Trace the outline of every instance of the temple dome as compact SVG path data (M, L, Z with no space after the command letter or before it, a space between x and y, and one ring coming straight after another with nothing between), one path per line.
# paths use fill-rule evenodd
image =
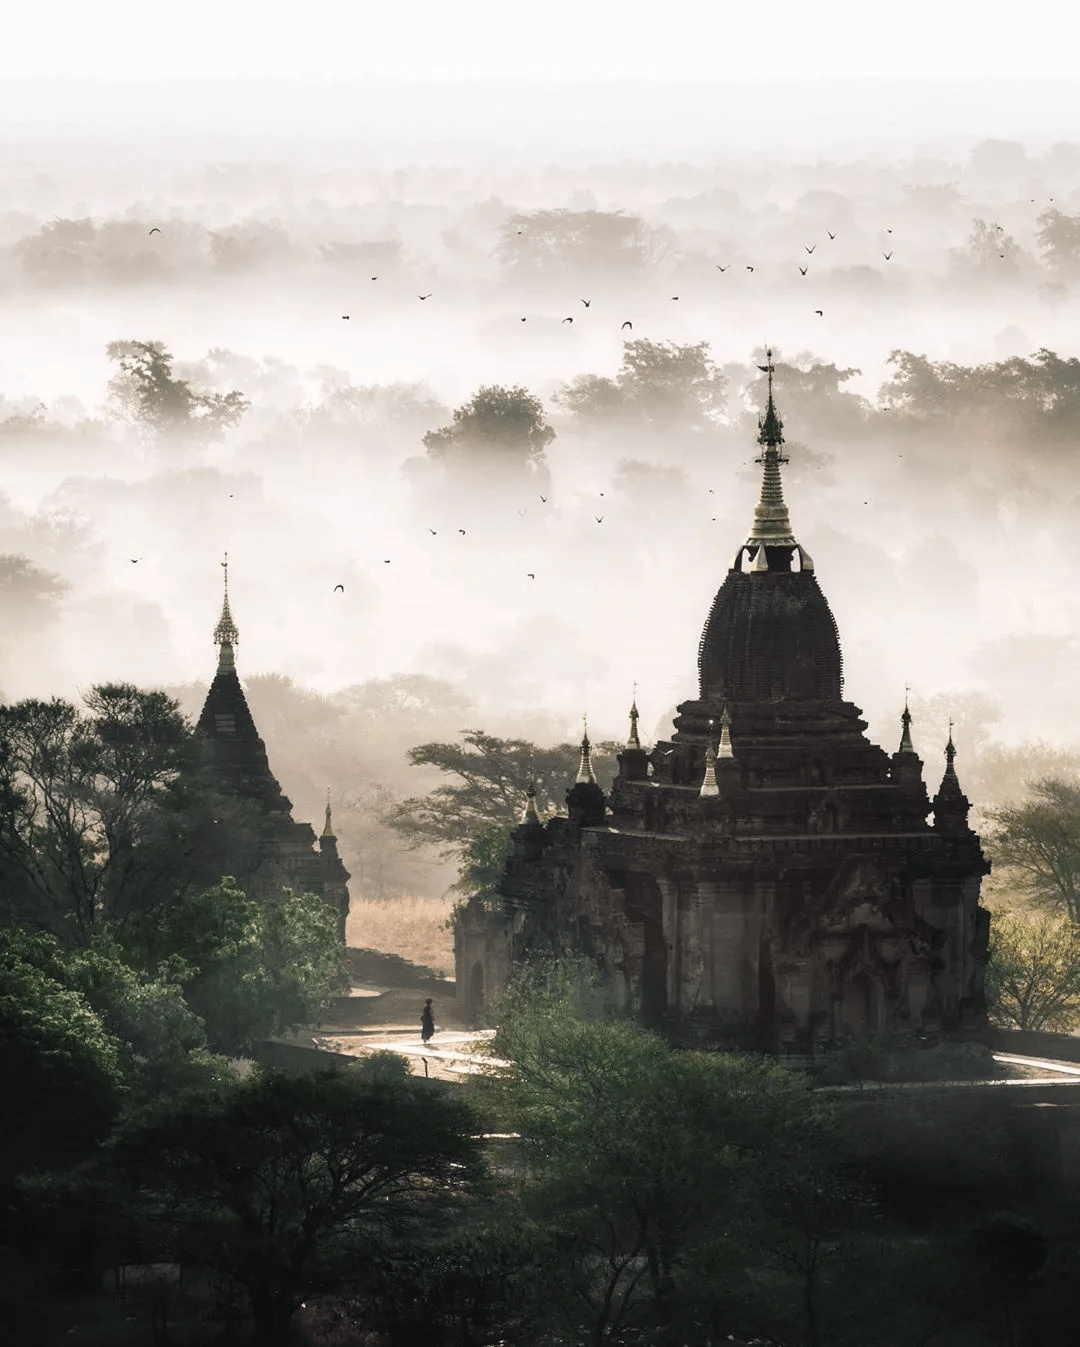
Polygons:
M842 658L836 621L812 571L769 570L745 572L732 568L716 596L704 628L699 650L700 699L743 702L795 699L842 700Z

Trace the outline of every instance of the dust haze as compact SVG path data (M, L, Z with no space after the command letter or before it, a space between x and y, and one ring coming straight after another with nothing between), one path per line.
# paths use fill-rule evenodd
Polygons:
M995 803L984 764L1066 760L1080 742L1076 643L1080 405L1080 102L1068 81L759 85L323 84L232 80L138 86L47 78L8 81L0 97L0 445L0 601L6 628L0 678L4 698L71 696L107 678L172 689L195 714L212 673L225 551L241 673L274 770L300 818L319 818L328 783L354 896L442 890L453 875L422 856L388 864L378 811L435 783L405 762L409 746L474 728L551 743L578 737L583 712L595 739L623 739L633 686L651 739L668 732L675 704L696 695L696 648L710 603L753 518L764 347L772 347L787 448L785 497L841 630L846 695L864 710L874 740L894 749L907 684L932 794L950 715L956 720L960 778L976 803ZM242 393L250 405L236 424L205 444L154 439L117 389L110 342L159 343L198 394ZM556 433L538 461L502 474L482 459L438 458L423 443L482 387L527 389Z

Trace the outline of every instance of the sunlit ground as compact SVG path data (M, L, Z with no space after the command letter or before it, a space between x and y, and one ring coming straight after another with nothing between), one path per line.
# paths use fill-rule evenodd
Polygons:
M354 896L347 925L347 945L354 947L371 948L399 955L412 962L429 967L445 976L454 976L453 934L443 927L453 909L454 898L415 897L368 901Z

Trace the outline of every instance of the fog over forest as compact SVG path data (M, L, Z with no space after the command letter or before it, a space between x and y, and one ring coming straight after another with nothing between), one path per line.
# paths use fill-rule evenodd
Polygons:
M221 82L146 91L42 79L9 82L0 95L0 606L7 635L0 661L2 697L70 697L105 679L169 688L196 714L213 670L225 551L242 678L274 769L300 818L318 819L329 783L355 900L374 884L441 891L453 874L417 865L375 875L379 808L437 783L405 760L408 747L475 728L549 744L579 737L583 712L594 739L624 739L633 685L649 739L668 734L675 704L697 695L697 643L713 597L752 521L764 349L771 346L787 447L785 498L840 627L847 694L891 753L908 684L931 794L940 778L946 719L956 717L960 778L977 805L996 761L1000 789L1022 790L1026 764L1080 751L1077 506L1080 501L1080 102L1061 82L1012 90L883 84L773 99L745 87L565 86L309 88ZM236 391L249 406L227 426L151 424L111 343L158 343L204 408ZM556 434L536 452L432 439L483 387L524 388Z

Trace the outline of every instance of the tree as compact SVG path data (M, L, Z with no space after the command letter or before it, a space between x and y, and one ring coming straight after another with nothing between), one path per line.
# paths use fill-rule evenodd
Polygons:
M853 434L865 424L871 409L866 399L841 387L863 371L856 367L841 368L830 362L823 362L803 353L790 362L775 360L775 384L778 403L785 418L811 438L825 434ZM767 393L767 376L761 372L746 389L752 409L764 408Z
M620 370L614 380L592 375L581 376L555 394L555 401L584 424L632 418L654 426L680 426L698 433L717 426L726 414L727 378L711 361L708 342L680 345L671 341L654 342L644 338L624 342Z
M499 1058L472 1086L496 1125L519 1131L530 1163L525 1195L527 1212L557 1222L576 1257L572 1287L591 1342L679 1341L702 1328L703 1307L731 1292L742 1271L746 1238L764 1219L759 1195L786 1155L800 1159L806 1171L823 1176L830 1115L813 1099L805 1078L763 1058L674 1050L605 1005L603 991L586 960L565 960L524 969L511 983L495 1007L497 1030L490 1049ZM778 1222L785 1204L777 1197L768 1212ZM792 1182L796 1168L789 1159L782 1171Z
M148 968L176 959L188 972L184 981L184 1000L205 1024L210 1050L233 1056L249 1053L252 1041L288 1031L317 1019L332 997L347 986L335 912L322 898L285 889L279 899L265 904L247 896L228 875L217 886L163 912L158 921L146 929L133 953Z
M448 463L469 462L485 468L496 466L539 466L543 460L545 448L555 436L555 430L546 424L543 404L523 387L484 386L477 390L469 402L453 411L451 425L424 434L423 441L431 458Z
M461 887L483 886L501 873L501 862L509 846L509 829L519 822L530 782L535 786L537 810L549 812L562 806L566 790L573 784L580 762L580 747L568 743L545 749L524 740L496 738L479 730L462 731L463 744L437 742L418 745L407 752L413 766L430 766L459 779L457 783L438 786L425 797L411 797L400 802L385 818L387 825L409 840L414 847L432 843L440 846L442 858L457 858L462 864ZM612 759L620 747L609 743L592 746L593 769L602 777L611 772Z
M135 426L150 443L161 445L184 442L201 443L220 440L226 431L237 424L251 404L241 392L234 390L226 394L195 392L189 381L174 378L172 371L173 358L161 342L113 341L106 347L108 358L118 364L121 372L108 383L108 401L120 418Z
M129 684L97 684L84 698L86 713L57 697L48 703L31 699L0 708L0 861L17 888L16 916L44 924L74 940L85 942L99 917L125 918L160 884L168 893L190 868L181 851L182 821L197 814L200 798L195 788L201 756L192 730L174 701L160 692L143 692Z
M1044 263L1057 277L1068 280L1080 275L1080 216L1068 216L1053 206L1041 213L1037 218L1038 231L1036 236Z
M1080 927L1080 786L1052 777L1030 784L1031 799L1023 804L993 810L990 816L994 829L990 842L993 859L1017 870L1026 882L1035 902L1041 906L1066 915L1073 924Z
M1011 280L1018 276L1025 265L1030 265L1033 259L1018 245L1014 237L997 224L976 218L972 222L972 231L967 238L965 249L952 251L952 263L956 272L962 277L984 283L988 280Z
M38 966L16 934L5 932L0 947L0 1069L5 1084L0 1103L0 1184L5 1190L15 1175L41 1168L75 1163L105 1136L122 1104L128 1073L123 1042L109 1030L83 993Z
M106 1148L101 1162L105 1175L128 1175L131 1212L153 1220L180 1261L228 1276L247 1292L260 1341L282 1342L294 1312L306 1299L353 1283L380 1240L438 1228L440 1220L476 1187L484 1173L472 1112L460 1098L426 1091L401 1073L376 1064L288 1079L278 1074L258 1075L225 1091L195 1092L128 1118Z
M552 276L581 280L623 277L643 273L648 267L673 255L673 237L668 230L651 228L642 219L616 212L576 211L560 208L513 215L500 228L497 252L499 262L517 277L551 280Z
M1070 918L1045 915L1030 920L1020 913L998 910L992 914L985 992L993 1022L1008 1028L1070 1032L1080 1026L1080 930Z

